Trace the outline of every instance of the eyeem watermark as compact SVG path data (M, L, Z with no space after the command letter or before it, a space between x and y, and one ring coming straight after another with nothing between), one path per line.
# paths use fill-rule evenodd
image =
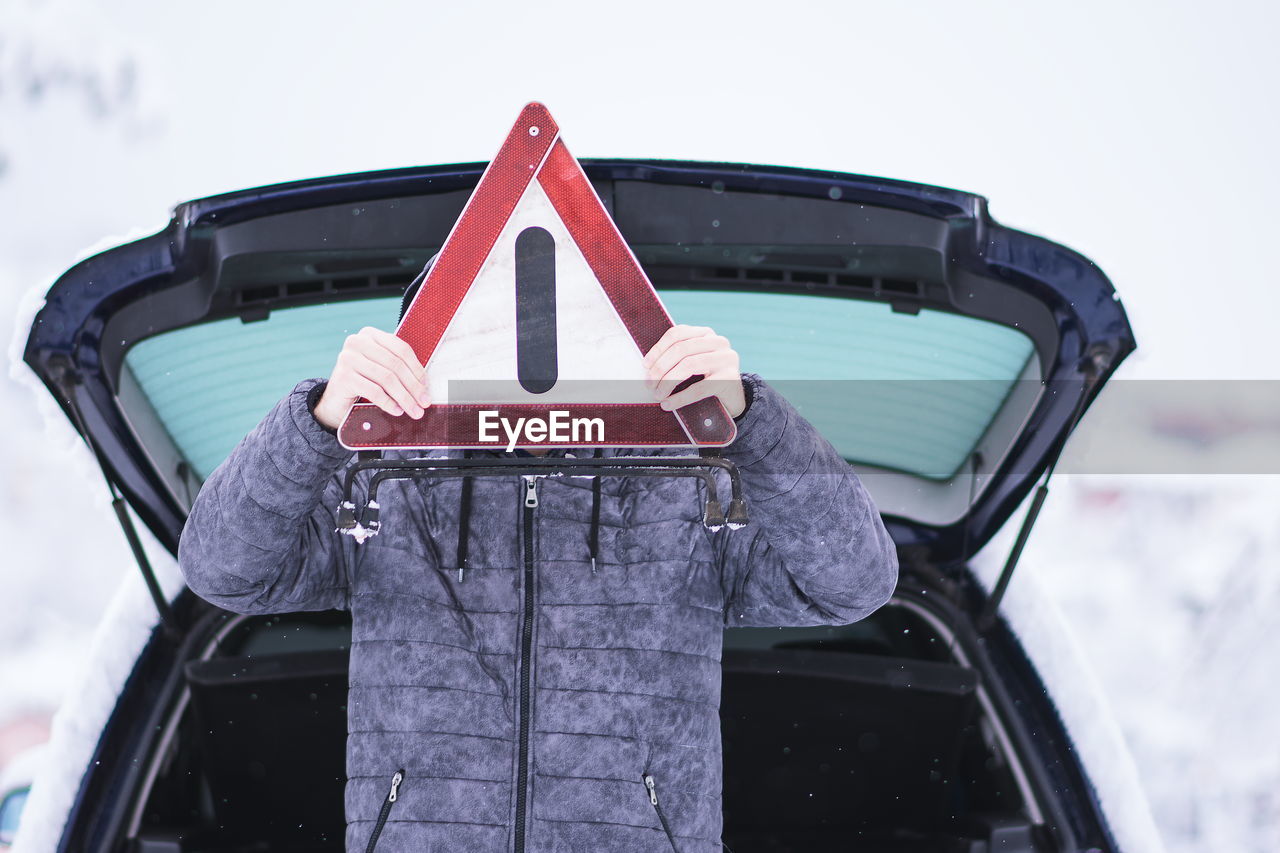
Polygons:
M544 442L565 443L603 444L605 440L603 418L572 417L569 411L561 410L551 410L546 417L518 417L513 420L502 416L498 410L481 410L478 414L478 437L481 442L501 442L505 436L507 452L512 452L518 443L540 443Z

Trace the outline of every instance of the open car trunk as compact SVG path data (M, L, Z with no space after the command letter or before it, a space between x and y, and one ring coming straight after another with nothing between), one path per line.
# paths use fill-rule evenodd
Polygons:
M1111 850L1098 805L1035 673L998 621L978 642L975 616L988 601L964 565L1008 519L1048 469L1081 414L1135 342L1106 276L1075 251L993 222L982 198L962 192L861 176L769 167L651 161L585 161L585 170L677 322L713 325L839 449L863 478L901 552L903 569L897 597L865 621L838 629L728 630L723 661L725 841L734 853L795 850L1046 851ZM301 378L326 375L345 335L367 325L394 328L402 291L442 243L482 170L467 164L335 177L240 192L181 205L166 231L88 259L58 279L33 327L24 356L95 450L111 484L171 552L202 481L267 410ZM243 619L216 610L185 595L139 666L169 667L168 681L146 699L160 709L143 731L136 697L124 697L81 789L62 848L99 853L342 849L348 617L338 613Z
M859 471L899 545L923 545L937 564L960 562L980 549L1033 487L1090 401L1135 343L1111 284L1088 259L1046 240L1006 228L990 220L982 197L939 188L833 173L722 164L586 161L586 172L677 323L711 325L734 342L744 365L777 386ZM202 481L271 407L301 378L327 375L345 336L368 324L394 329L403 290L442 244L480 173L465 165L337 177L252 190L183 204L166 231L88 259L57 280L33 326L24 357L101 454L110 475L144 522L172 549Z
M979 673L949 652L956 640L938 631L917 605L900 598L858 624L837 628L728 630L723 661L723 698L725 843L736 853L764 851L1044 851L1054 849L1038 838L998 730L1002 724L984 715ZM184 666L189 699L180 713L134 831L139 849L156 853L234 853L342 850L348 622L342 613L273 617L219 617L211 627L219 638L215 653Z

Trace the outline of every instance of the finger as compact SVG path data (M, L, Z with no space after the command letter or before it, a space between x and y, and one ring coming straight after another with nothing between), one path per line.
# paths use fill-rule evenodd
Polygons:
M353 362L352 368L357 374L379 386L403 411L415 418L421 417L424 408L416 401L415 394L406 387L395 372L370 359L363 358Z
M358 391L360 396L377 406L384 411L394 416L404 415L404 410L377 383L362 376L355 375L351 384L353 388Z
M662 409L672 411L709 397L717 396L728 388L727 380L723 378L705 378L692 384L679 392L668 397L660 403Z
M661 376L656 376L649 381L657 399L660 399L672 393L673 389L690 376L720 371L726 371L737 364L737 354L731 350L716 350L700 352L683 357Z
M373 327L364 327L357 337L357 346L384 365L396 371L421 405L425 406L429 404L429 399L426 394L426 375L425 366L420 363L416 354L407 342L395 335ZM413 380L404 378L406 370Z
M672 393L682 382L695 375L707 375L721 370L729 366L731 360L724 351L698 354L686 357L679 362L659 380L654 389L655 399L662 400Z
M699 326L692 326L680 324L670 327L666 331L644 356L644 361L650 364L655 360L672 345L683 340L703 336L712 332L709 327Z
M712 333L710 327L680 325L676 325L669 328L659 339L644 357L643 362L646 367L655 362L671 346L678 342L689 338L700 337Z
M419 380L425 383L426 372L416 353L408 342L394 334L372 327L367 328L375 340L402 360Z
M381 341L374 339L367 339L356 342L355 347L359 353L394 374L400 382L411 394L420 405L425 405L424 400L426 389L423 381L415 370L393 351L383 346Z
M650 382L656 382L669 371L682 359L697 354L729 349L728 340L718 335L713 334L676 341L649 365L648 370Z

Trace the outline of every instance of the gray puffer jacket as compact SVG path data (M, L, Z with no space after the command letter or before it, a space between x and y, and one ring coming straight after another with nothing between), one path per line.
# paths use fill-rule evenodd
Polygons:
M898 579L895 549L874 506L852 469L780 395L753 375L745 376L751 402L725 455L740 466L752 522L743 529L710 531L701 524L701 482L687 478L477 478L473 480L390 481L379 487L382 533L360 544L334 531L342 468L355 457L312 417L307 396L321 380L304 380L275 407L210 477L199 494L179 543L180 568L198 596L238 614L349 608L352 614L346 784L347 851L363 851L376 834L379 851L630 851L720 853L722 833L720 704L722 632L726 626L835 625L858 621L888 601ZM469 525L459 518L463 503L470 505Z

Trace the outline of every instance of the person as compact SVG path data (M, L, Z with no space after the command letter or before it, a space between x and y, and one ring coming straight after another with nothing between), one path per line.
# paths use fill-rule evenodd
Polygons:
M751 521L742 530L704 528L698 482L690 478L510 477L386 481L379 489L382 532L361 544L335 531L343 470L356 456L338 443L334 430L360 397L393 414L419 418L428 405L422 367L404 340L369 327L347 338L329 377L301 380L236 447L200 490L180 539L179 566L193 592L212 603L243 615L344 608L351 612L345 843L347 851L668 851L710 853L721 850L720 658L725 627L842 625L865 618L891 598L899 574L895 547L860 479L829 443L757 374L742 374L732 344L709 328L676 325L644 357L654 396L668 408L716 395L737 423L737 438L721 452L739 467ZM605 456L654 455L654 450L601 449ZM673 394L684 378L706 377ZM387 451L387 459L422 455Z

